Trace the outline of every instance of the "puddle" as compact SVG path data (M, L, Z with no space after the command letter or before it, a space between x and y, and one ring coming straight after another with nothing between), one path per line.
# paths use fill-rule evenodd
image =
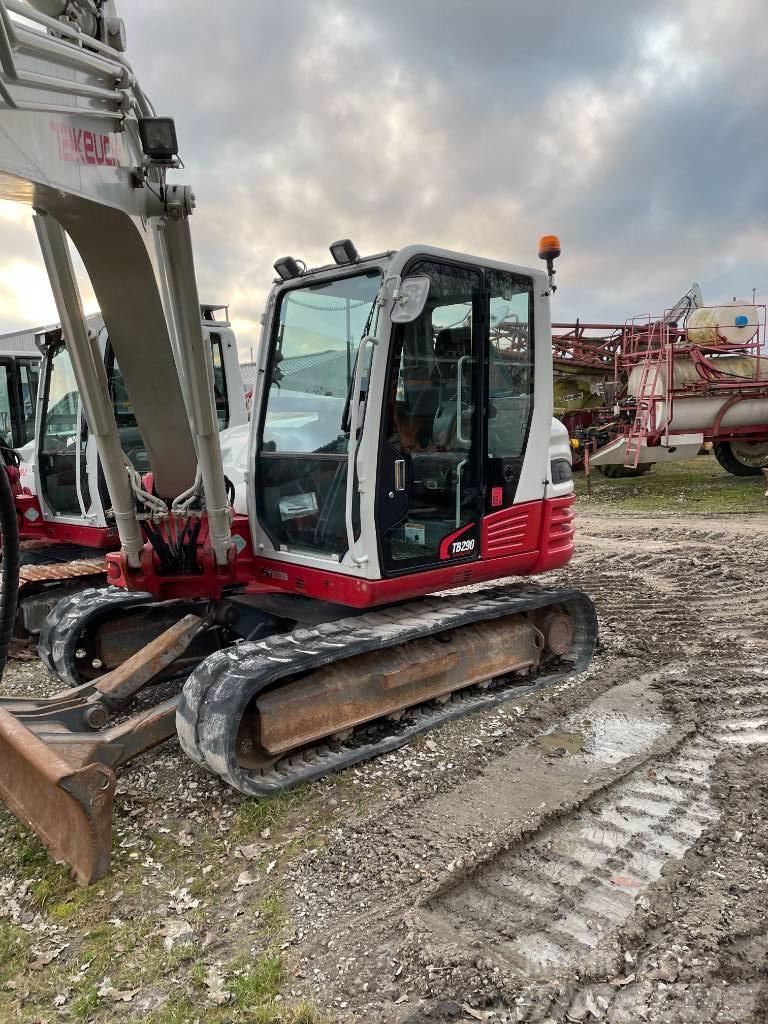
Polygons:
M600 710L592 713L589 719L572 719L567 722L572 731L552 731L535 738L529 745L545 756L585 755L605 765L615 765L626 759L643 753L668 731L670 725L664 721L617 712Z
M608 765L613 765L644 752L655 742L669 730L669 724L663 721L610 711L600 712L592 715L589 721L589 740L585 751L597 760Z
M532 740L530 744L536 751L546 756L562 756L579 754L583 752L585 738L583 734L574 732L553 731L542 735Z

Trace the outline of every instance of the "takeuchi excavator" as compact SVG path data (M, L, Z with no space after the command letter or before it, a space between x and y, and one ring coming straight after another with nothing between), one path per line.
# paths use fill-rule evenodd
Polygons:
M123 55L124 31L112 0L70 0L54 18L51 1L0 0L0 196L30 203L90 430L95 438L122 547L107 556L110 588L81 592L58 603L41 630L40 655L66 687L48 699L5 698L0 705L0 794L84 884L108 871L115 768L176 733L186 755L246 795L269 794L395 748L439 723L534 692L586 667L593 653L597 626L592 602L577 590L507 582L562 567L574 551L573 488L567 433L553 418L550 297L559 242L551 235L541 241L547 272L419 244L363 257L347 238L332 245L329 265L311 269L293 257L280 258L265 311L242 492L246 512L228 495L213 395L210 347L203 344L190 231L192 192L166 179L179 162L173 121L157 117ZM103 366L86 328L69 249L71 241L83 260L108 329L152 473L152 488L130 471L118 432ZM160 679L174 691L153 705L146 687ZM0 637L12 594L11 584L0 605ZM125 714L140 690L143 710Z

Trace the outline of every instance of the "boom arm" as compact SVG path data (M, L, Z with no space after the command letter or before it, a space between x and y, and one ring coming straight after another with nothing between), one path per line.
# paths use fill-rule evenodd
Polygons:
M188 188L165 186L166 166L145 157L139 133L139 118L154 114L123 55L104 39L122 45L122 33L112 1L80 0L66 6L54 0L0 0L0 197L31 204L38 213L37 226L60 317L92 432L96 435L123 547L131 565L137 566L140 531L111 406L105 402L106 382L93 368L94 362L64 235L71 237L89 274L145 443L158 494L168 503L191 488L200 472L216 562L225 565L230 544L229 518L214 404L210 353L203 341L188 219L194 205ZM65 8L75 17L53 18L42 12ZM13 19L21 14L31 25Z

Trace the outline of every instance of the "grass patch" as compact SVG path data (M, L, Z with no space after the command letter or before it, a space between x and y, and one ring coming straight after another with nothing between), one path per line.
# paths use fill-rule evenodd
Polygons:
M230 986L235 1004L241 1010L252 1010L274 999L279 993L281 984L284 978L284 968L281 955L276 950L267 950L254 963L244 966L242 959L238 962L240 966L234 966L235 973Z
M5 868L31 883L28 892L29 898L36 908L48 910L51 904L78 893L84 893L77 898L83 904L89 901L88 890L78 890L65 867L54 863L47 851L36 835L11 816L3 813L0 823L4 826L3 859Z
M311 1004L307 1002L302 1002L295 1007L292 1012L292 1017L291 1024L320 1024L320 1020Z
M191 1024L194 1020L206 1024L324 1024L310 1003L303 1002L294 1007L289 1007L272 999L257 1006L251 1007L243 1010L232 1006L216 1007L209 1003L199 1003L186 997L170 1000L151 1014L131 1017L130 1024Z
M128 950L121 955L121 967L117 972L112 974L115 989L141 988L148 985L153 985L165 979L176 979L186 965L192 965L193 971L202 958L202 951L198 942L194 941L176 943L170 950L166 949L161 938L145 931L132 933L128 942L122 941L121 945ZM122 929L114 936L119 939Z
M178 999L170 999L161 1007L147 1015L135 1016L130 1017L132 1024L183 1024L187 1024L196 1019L203 1020L208 1024L218 1024L222 1019L222 1014L214 1008L204 1010L197 1008L189 998L183 997Z
M71 1003L70 1010L70 1015L74 1020L81 1021L89 1019L100 1005L101 1000L97 992L96 986L91 984Z
M0 987L8 981L24 967L28 959L30 942L27 933L20 928L10 923L0 922Z
M263 896L257 906L259 913L259 920L268 931L276 931L282 926L286 919L286 912L283 904L281 892L275 891Z
M692 514L768 513L768 499L764 494L766 488L763 476L735 477L726 472L711 453L684 462L656 464L649 473L639 477L609 479L596 469L591 472L591 497L587 493L587 480L582 472L574 474L578 504L583 509L627 511L642 513L671 512Z
M237 810L234 817L231 834L236 838L244 838L268 828L275 828L291 811L300 806L308 797L309 785L304 785L288 791L245 801Z

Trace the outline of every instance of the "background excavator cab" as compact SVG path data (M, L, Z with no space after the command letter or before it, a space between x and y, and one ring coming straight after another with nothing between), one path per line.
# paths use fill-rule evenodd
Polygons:
M43 353L41 364L41 385L37 402L35 436L22 452L21 480L37 496L44 520L65 525L104 529L110 525L106 512L110 507L109 496L99 462L95 438L90 434L85 412L61 328L56 326L38 334L38 342ZM204 321L203 326L211 347L217 420L221 430L243 424L247 419L235 337L227 322ZM111 402L123 450L134 469L142 475L151 471L146 449L116 357L101 316L93 315L88 321L104 365ZM82 543L88 544L87 536L83 534Z

